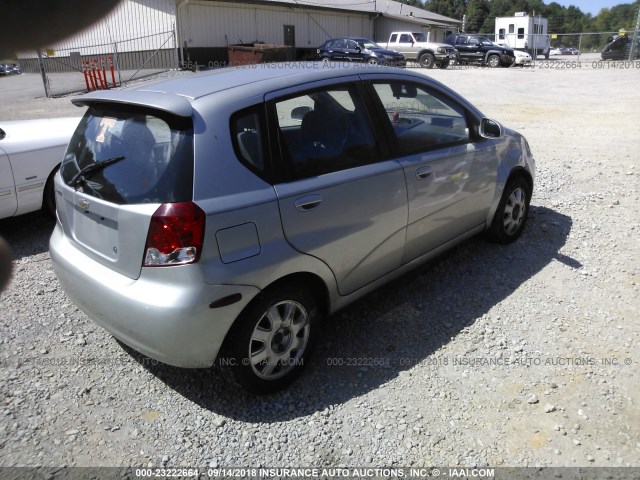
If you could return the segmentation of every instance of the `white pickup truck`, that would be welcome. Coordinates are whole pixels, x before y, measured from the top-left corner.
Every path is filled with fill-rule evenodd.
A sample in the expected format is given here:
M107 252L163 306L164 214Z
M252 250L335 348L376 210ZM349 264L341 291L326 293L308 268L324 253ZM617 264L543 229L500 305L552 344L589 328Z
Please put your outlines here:
M398 51L403 54L407 60L413 60L418 62L423 68L432 68L435 66L443 69L448 67L450 62L457 58L457 50L449 44L430 42L426 34L421 32L392 32L386 45L386 49Z

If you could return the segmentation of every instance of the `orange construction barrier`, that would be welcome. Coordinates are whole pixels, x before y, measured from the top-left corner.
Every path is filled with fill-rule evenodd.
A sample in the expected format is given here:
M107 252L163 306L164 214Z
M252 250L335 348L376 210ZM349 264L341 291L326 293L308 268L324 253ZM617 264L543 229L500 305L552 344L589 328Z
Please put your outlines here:
M82 71L87 89L87 91L91 91L91 87L90 87L87 69L86 64L87 63L83 60L81 63L82 67Z

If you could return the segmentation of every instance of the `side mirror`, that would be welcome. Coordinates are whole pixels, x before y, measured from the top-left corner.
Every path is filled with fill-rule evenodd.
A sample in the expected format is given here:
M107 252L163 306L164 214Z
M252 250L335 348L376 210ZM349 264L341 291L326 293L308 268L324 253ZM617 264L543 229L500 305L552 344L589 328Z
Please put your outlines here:
M311 107L307 106L300 106L294 108L291 113L291 118L295 120L302 120L305 115L312 110Z
M357 53L361 53L362 50L358 45L355 49L355 50Z
M497 138L501 137L503 134L503 130L501 125L497 122L493 120L489 119L485 117L481 120L478 133L479 133L480 137L488 139Z

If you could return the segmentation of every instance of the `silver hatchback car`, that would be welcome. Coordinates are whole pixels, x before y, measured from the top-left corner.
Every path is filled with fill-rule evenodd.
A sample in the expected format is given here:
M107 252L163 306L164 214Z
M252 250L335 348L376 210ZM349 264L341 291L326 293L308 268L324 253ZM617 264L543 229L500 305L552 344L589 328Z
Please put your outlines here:
M227 69L149 84L126 90L95 93L73 99L73 103L89 107L70 142L55 183L58 221L49 246L58 279L69 297L94 320L127 345L154 359L179 367L220 367L229 380L256 394L277 390L291 381L302 368L321 327L321 319L465 239L484 231L499 243L514 241L523 231L533 188L534 161L525 138L489 119L455 92L422 74L385 67L311 63L291 66L277 64Z

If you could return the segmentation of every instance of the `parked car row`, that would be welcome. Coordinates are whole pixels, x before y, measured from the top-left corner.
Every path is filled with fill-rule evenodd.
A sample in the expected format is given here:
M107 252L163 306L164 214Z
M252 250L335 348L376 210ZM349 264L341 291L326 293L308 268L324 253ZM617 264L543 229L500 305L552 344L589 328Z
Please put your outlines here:
M350 37L330 39L320 46L316 52L319 59L326 61L338 61L361 62L394 66L405 66L407 61L413 61L425 68L439 68L443 69L454 63L477 63L491 67L508 67L515 64L525 64L532 60L524 55L516 55L513 49L496 44L487 37L483 36L466 34L454 34L447 37L444 43L430 42L426 34L419 32L393 32L384 47L369 39L358 37Z

